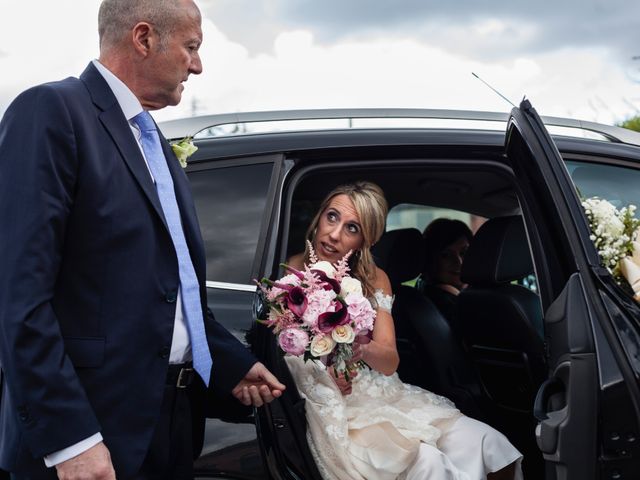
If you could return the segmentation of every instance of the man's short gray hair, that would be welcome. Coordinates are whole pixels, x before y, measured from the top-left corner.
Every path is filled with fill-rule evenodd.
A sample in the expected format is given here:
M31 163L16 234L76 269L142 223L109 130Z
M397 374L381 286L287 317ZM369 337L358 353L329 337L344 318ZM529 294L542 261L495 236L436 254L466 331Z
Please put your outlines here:
M98 30L101 48L115 45L122 41L135 25L140 22L147 22L152 24L160 37L161 44L165 43L176 24L176 20L184 14L184 4L179 0L103 0L100 7L98 17Z

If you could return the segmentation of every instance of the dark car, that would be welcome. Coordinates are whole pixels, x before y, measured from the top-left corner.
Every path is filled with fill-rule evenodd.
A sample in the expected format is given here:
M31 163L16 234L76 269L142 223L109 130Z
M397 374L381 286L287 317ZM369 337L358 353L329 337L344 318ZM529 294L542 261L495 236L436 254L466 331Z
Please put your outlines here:
M209 303L217 318L250 348L288 387L284 396L263 408L247 411L228 398L212 398L204 449L195 466L200 477L247 479L320 479L306 441L305 408L270 331L254 321L260 304L253 279L281 276L280 263L303 248L304 233L323 196L336 185L360 178L382 186L390 205L387 231L376 248L376 261L389 275L397 295L393 310L402 379L451 398L464 413L493 425L523 452L525 479L628 479L640 477L640 307L601 264L580 199L597 195L618 206L640 203L640 135L620 128L566 119L539 117L527 100L509 114L418 110L332 110L241 114L191 118L160 124L164 134L173 140L194 134L199 149L190 159L186 170L192 185L207 253ZM426 297L417 298L413 281L420 272L421 244L418 234L432 218L450 216L483 221L463 267L463 277L470 286L460 295L458 319L454 325L443 318Z

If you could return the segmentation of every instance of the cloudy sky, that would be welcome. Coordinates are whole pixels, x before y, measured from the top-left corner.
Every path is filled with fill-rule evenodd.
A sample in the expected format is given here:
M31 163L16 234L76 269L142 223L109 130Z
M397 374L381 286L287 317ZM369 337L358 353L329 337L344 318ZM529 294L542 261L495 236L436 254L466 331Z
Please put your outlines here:
M516 104L526 95L542 115L564 116L612 124L640 113L640 59L633 58L640 55L640 2L632 0L198 0L203 14L204 43L201 51L205 71L187 82L182 104L154 114L160 120L196 114L299 108L364 107L397 107L508 111L511 106L472 75L473 71ZM17 93L32 85L80 73L89 60L98 56L96 25L99 0L0 0L0 116Z

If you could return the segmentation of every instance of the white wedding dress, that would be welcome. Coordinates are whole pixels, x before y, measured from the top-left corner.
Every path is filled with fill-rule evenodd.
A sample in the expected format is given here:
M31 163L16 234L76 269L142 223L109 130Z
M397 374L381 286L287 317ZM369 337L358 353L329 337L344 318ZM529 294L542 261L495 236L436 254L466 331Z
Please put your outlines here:
M501 433L487 425L462 415L448 399L415 386L403 383L396 374L386 376L374 370L362 369L353 381L351 394L343 396L324 365L311 361L305 362L299 357L285 356L286 361L300 394L306 401L307 439L320 473L327 480L477 480L486 479L486 475L517 461L517 480L522 479L520 464L522 456ZM384 301L390 304L390 297Z

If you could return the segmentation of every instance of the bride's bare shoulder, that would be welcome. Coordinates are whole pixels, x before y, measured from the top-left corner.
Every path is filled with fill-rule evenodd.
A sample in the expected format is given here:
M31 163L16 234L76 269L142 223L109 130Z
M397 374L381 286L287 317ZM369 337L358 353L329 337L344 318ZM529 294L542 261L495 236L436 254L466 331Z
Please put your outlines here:
M383 270L376 266L376 271L375 278L373 282L373 286L375 290L381 290L387 294L391 294L392 291L390 281L388 275Z
M304 251L299 253L292 256L287 259L286 264L298 270L302 270L304 267Z

